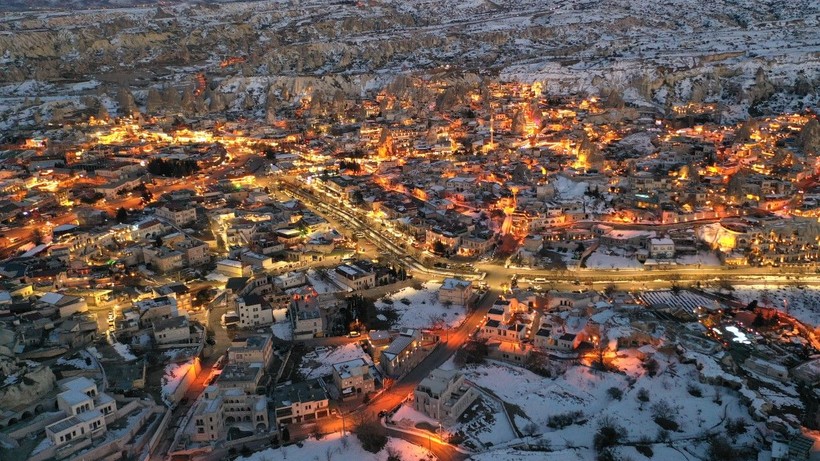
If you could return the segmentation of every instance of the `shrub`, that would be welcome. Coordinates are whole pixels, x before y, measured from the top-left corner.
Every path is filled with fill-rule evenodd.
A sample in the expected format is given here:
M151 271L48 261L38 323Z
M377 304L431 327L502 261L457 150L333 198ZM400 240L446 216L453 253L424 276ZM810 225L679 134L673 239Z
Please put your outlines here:
M528 422L522 429L523 434L528 435L526 436L531 436L537 433L538 430L538 426L534 423L532 422Z
M666 430L678 430L679 426L674 418L675 410L667 401L663 399L652 405L651 409L654 422Z
M650 377L654 377L658 372L659 366L658 361L653 358L649 358L643 365L643 366L647 373Z
M622 438L627 436L626 429L619 425L610 416L605 416L599 423L598 431L596 433L593 440L594 447L599 454L603 454L606 449L618 444Z
M391 447L388 447L387 451L388 457L387 456L387 461L401 461L401 459L400 452L397 451Z
M649 445L637 445L636 444L635 449L644 456L648 458L652 458L654 453L652 447Z
M583 412L579 411L572 411L570 412L553 415L548 418L547 426L554 429L561 429L569 426L576 423L584 418Z
M739 435L747 432L746 424L742 418L733 419L729 418L726 423L726 430L728 435L734 439Z
M680 428L677 422L671 419L658 417L654 417L654 422L664 429L670 431L668 430L676 431Z
M703 396L702 391L700 387L692 383L691 383L687 385L687 390L690 395L701 398Z
M621 400L623 396L623 391L620 389L616 387L610 387L607 391L607 395L614 400Z
M673 419L674 417L674 409L667 400L661 399L656 403L652 405L651 410L654 418Z
M637 393L636 397L640 402L645 403L649 401L650 400L650 396L649 391L645 388L641 388Z
M357 426L355 432L364 450L373 453L378 453L386 446L388 439L384 428L374 420L366 420Z
M725 437L719 436L714 436L709 439L709 445L708 449L709 459L724 461L733 461L739 459L740 453L736 450L734 448Z

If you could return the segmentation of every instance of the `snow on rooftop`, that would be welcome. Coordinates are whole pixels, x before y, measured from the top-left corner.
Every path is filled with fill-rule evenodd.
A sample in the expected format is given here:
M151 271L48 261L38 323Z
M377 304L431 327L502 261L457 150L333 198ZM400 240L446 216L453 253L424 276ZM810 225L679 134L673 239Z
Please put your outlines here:
M314 358L309 354L303 355L300 367L300 371L305 378L312 378L331 375L333 371L333 365L342 362L348 362L355 359L360 358L364 359L368 364L373 364L368 354L364 352L358 342L352 342L339 347L331 348L323 352L317 352Z
M336 461L387 461L390 453L394 453L402 460L436 459L426 448L414 445L404 440L390 437L385 448L375 454L365 451L361 446L356 436L346 435L347 440L343 443L341 434L337 432L332 434L325 435L321 440L309 439L302 442L301 446L293 445L276 449L269 448L246 457L237 458L237 461L267 461L289 459L298 460L329 459Z

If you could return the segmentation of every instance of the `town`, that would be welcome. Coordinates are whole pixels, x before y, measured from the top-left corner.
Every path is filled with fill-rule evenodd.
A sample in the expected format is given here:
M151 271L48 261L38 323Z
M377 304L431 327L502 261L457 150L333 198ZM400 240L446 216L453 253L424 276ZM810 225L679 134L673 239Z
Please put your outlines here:
M182 117L161 107L149 93L146 111L77 113L77 122L25 133L0 148L0 460L138 459L142 460L295 459L424 459L621 459L810 460L820 444L820 125L814 111L753 118L737 124L723 123L716 104L697 103L660 109L625 102L622 93L552 97L540 83L454 84L414 75L357 98L306 90L297 103L272 111L264 121Z

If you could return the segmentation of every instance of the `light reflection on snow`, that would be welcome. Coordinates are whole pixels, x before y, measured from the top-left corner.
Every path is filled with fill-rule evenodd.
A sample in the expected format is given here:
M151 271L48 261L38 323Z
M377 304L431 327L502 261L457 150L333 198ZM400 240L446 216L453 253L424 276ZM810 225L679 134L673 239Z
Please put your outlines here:
M732 325L725 328L727 331L733 333L734 337L733 341L743 344L751 344L751 342L746 334L738 329L736 326Z

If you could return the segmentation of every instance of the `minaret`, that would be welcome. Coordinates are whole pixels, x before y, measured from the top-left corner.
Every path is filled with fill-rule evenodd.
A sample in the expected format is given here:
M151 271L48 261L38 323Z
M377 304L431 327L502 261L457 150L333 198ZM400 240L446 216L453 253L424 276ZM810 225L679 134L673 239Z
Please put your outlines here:
M490 137L491 135L490 142L491 148L494 144L494 113L491 113L490 122Z

